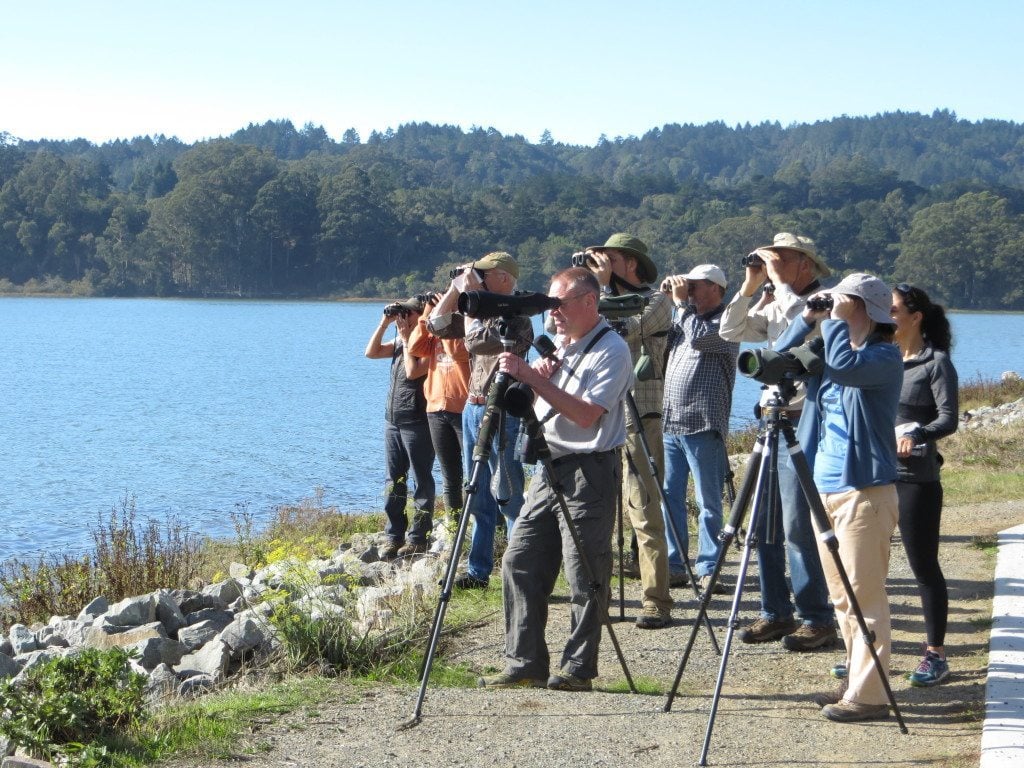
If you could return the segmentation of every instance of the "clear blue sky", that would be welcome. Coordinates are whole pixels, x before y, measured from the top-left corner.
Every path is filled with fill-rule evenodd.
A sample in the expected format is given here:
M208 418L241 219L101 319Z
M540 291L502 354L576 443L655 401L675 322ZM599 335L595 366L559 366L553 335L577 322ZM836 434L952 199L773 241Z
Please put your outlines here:
M308 122L323 126L334 140L352 126L363 136L412 121L489 127L536 142L546 128L557 141L591 145L601 136L638 135L667 123L811 122L841 115L867 115L896 110L926 112L943 107L968 120L995 118L1024 122L1024 4L1018 0L933 1L823 0L575 2L521 0L511 3L394 0L375 3L319 0L110 0L0 0L0 131L24 139L84 137L97 142L160 133L190 142L231 133L251 122L288 118L298 127Z

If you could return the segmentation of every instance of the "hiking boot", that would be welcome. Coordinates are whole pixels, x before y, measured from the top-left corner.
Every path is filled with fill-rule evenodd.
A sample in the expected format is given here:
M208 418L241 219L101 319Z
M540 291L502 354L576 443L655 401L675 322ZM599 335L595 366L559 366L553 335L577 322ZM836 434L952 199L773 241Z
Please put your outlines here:
M413 543L415 542L408 542L397 550L397 556L402 557L406 557L421 554L428 552L428 544L425 542Z
M845 680L848 675L848 671L847 664L845 662L834 665L829 672L830 676L839 680Z
M549 678L547 682L547 688L555 690L578 692L592 691L592 681L589 679L584 679L571 674L563 670Z
M689 583L688 577L685 571L670 571L669 578L669 584L670 588L675 588L686 587Z
M485 688L501 689L514 688L546 688L547 682L543 679L530 678L526 676L509 673L502 673L497 675L483 676L478 679L478 687Z
M926 650L925 654L915 671L907 676L911 685L915 687L927 687L935 685L949 677L950 671L947 660L941 657L935 652Z
M730 594L727 585L720 581L716 581L713 586L712 590L712 594L719 595L723 595ZM700 577L699 582L700 588L702 593L706 593L707 589L711 582L711 575L709 574L704 576Z
M465 573L454 580L454 587L458 589L484 589L488 587L489 583L489 578L479 579L468 573Z
M379 558L382 560L393 560L398 556L399 546L396 542L388 542L379 550Z
M671 614L667 611L662 611L652 605L644 608L636 620L636 626L641 629L658 629L668 627L671 623Z
M814 694L811 699L814 704L821 707L837 704L842 701L843 697L848 689L848 681L843 680L839 686L837 691L833 692L826 692Z
M788 619L772 621L763 618L759 618L741 631L740 636L741 641L749 644L769 642L779 639L796 631L800 625L793 617Z
M782 644L788 651L802 652L833 645L838 639L837 632L833 624L823 625L816 625L802 624L796 631L786 635L782 639Z
M874 705L851 702L840 700L839 702L823 707L822 714L830 720L837 722L854 722L885 719L889 717L889 708L887 704Z

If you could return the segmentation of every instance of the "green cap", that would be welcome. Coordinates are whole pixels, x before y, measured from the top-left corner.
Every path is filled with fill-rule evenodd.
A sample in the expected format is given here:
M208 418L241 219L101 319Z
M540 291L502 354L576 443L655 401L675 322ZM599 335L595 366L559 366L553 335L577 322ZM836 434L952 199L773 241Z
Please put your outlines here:
M648 254L648 247L643 241L626 233L616 233L611 235L603 246L592 246L587 249L597 251L613 249L621 251L636 258L638 262L638 275L647 284L653 283L657 279L658 271L656 266Z
M518 280L519 276L519 268L517 263L510 253L499 251L495 251L487 254L481 258L472 263L472 267L477 270L484 271L497 268L501 269L510 274L514 278Z

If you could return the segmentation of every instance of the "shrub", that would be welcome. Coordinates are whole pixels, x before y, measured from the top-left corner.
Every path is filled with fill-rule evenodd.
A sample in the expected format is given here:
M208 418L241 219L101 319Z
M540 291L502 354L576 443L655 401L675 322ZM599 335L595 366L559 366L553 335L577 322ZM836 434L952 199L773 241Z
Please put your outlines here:
M29 624L37 620L46 620L49 616L76 613L99 592L97 576L91 566L91 558L87 555L79 557L67 554L41 555L35 563L13 559L0 563L0 624L7 626L17 622Z
M0 697L6 716L0 720L0 733L29 751L33 756L52 761L60 757L75 766L98 766L106 763L106 750L95 740L120 734L142 719L144 712L144 691L146 677L130 670L128 652L122 649L101 650L87 649L81 652L47 661L29 670L17 684L9 680L0 680Z
M113 507L108 518L99 517L97 528L89 529L95 546L94 561L104 592L109 599L116 600L170 586L183 586L200 575L202 564L202 540L175 516L170 516L165 522L163 532L157 520L150 519L144 525L136 523L135 497L126 495L121 501L120 508Z

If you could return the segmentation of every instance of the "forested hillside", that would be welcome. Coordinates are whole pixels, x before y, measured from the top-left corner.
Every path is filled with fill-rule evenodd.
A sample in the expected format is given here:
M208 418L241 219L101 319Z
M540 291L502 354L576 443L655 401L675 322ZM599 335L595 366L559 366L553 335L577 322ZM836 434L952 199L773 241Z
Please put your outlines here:
M927 115L900 113L828 120L810 125L667 125L639 137L603 139L594 148L560 144L546 135L536 144L488 129L412 124L362 139L351 129L336 143L319 127L282 121L250 126L229 137L190 145L162 136L107 143L23 141L0 132L0 292L58 291L88 295L397 296L441 284L450 266L498 248L513 252L523 265L521 288L543 291L548 274L568 264L571 252L624 229L644 238L665 270L683 270L702 262L716 262L736 279L739 257L783 229L811 236L837 273L860 269L923 285L953 308L1024 309L1024 125L1002 121L967 122L945 111Z

